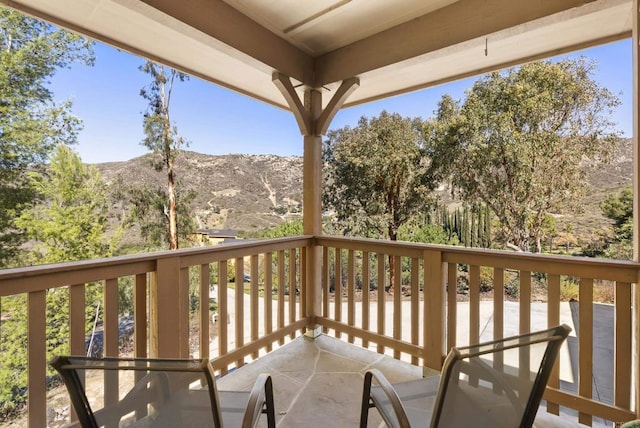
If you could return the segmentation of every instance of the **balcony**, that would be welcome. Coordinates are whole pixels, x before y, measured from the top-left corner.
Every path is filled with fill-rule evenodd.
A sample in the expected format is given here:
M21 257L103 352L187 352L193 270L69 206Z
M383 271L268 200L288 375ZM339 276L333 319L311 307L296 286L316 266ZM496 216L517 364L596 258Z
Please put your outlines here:
M439 370L448 347L498 338L564 322L575 327L545 393L546 404L538 414L553 426L559 413L563 418L560 426L583 424L595 426L637 418L634 400L637 364L632 335L632 289L640 269L639 263L517 253L325 236L302 236L175 251L0 271L0 296L28 295L28 425L34 427L46 426L48 407L46 369L46 292L57 287L67 289L70 297L70 349L73 354L85 354L85 288L94 282L103 287L103 343L105 356L120 356L118 281L129 277L133 283L134 356L210 357L221 376L221 385L237 382L265 367L284 373L277 367L298 351L302 357L295 360L300 373L318 373L318 352L328 352L335 360L382 364L390 376L418 376ZM276 399L282 427L323 414L321 399L317 404L291 394L296 387L275 377ZM293 372L284 378L334 391L335 416L346 415L357 419L358 412L344 396L343 384L332 377L308 376L304 382ZM606 282L614 289L614 304L594 304L594 286ZM570 303L561 301L561 282L568 277L578 282L578 300ZM394 285L387 291L381 286L362 294L360 284L386 284L390 258L394 259ZM545 275L547 287L544 295L533 294L532 277ZM459 303L455 286L463 275L468 284L468 298ZM189 284L198 284L196 317L189 310ZM227 277L243 278L247 274L252 280L243 287L228 283ZM362 367L351 367L356 381L348 384L359 390ZM514 277L519 291L516 297L495 291L514 286ZM489 278L495 292L481 295L481 285ZM209 303L212 296L217 302L215 321ZM299 336L316 336L326 334L314 342ZM211 283L216 293L210 297ZM346 394L359 397L360 392Z

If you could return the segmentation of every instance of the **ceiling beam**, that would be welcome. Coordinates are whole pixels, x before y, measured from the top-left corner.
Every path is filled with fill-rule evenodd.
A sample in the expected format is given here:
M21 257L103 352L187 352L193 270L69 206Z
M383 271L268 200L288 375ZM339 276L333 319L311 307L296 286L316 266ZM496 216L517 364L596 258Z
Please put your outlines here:
M519 1L516 9L513 0L460 0L450 5L321 56L315 59L315 78L314 87L319 87L386 66L413 58L473 39L484 36L592 2L594 0L535 0Z
M146 4L163 13L187 25L196 29L218 41L223 43L255 60L304 84L308 85L312 83L313 71L313 61L311 57L299 49L222 1L218 0L191 0L187 1L163 0L141 0Z
M445 84L491 72L496 71L534 61L543 60L554 56L566 54L591 47L618 41L631 37L631 31L624 31L624 32L612 35L605 38L601 38L575 44L568 45L561 48L547 51L537 54L520 57L509 61L496 63L489 66L484 66L470 69L461 73L451 74L444 78L433 80L429 80L417 85L403 87L397 90L380 93L374 96L360 99L354 102L345 102L344 107L351 107L415 91Z

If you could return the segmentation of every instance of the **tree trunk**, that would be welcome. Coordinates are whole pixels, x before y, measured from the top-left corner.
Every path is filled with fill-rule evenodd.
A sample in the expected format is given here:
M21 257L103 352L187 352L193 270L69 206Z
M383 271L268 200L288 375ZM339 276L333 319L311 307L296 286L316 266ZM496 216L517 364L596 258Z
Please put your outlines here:
M168 213L169 243L169 249L174 250L178 249L178 242L177 219L176 197L175 176L173 169L173 162L170 162L170 165L168 169L167 192L168 192Z

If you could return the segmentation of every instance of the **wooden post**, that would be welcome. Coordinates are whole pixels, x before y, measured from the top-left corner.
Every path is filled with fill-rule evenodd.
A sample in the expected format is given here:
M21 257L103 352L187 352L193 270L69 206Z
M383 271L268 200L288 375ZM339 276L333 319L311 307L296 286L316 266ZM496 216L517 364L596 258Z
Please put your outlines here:
M297 122L304 139L303 182L303 233L309 235L318 236L322 234L322 206L321 202L322 178L322 137L327 131L332 119L352 92L359 87L359 79L354 77L344 80L323 110L322 105L322 96L320 89L306 88L304 94L304 103L300 98L289 77L276 71L272 77L273 82L280 91L287 102ZM308 319L307 336L316 337L322 332L314 322L315 317L321 314L321 298L322 294L321 273L322 262L321 249L312 244L307 250L305 273L306 277L304 283L307 289L301 295L305 296L306 313L301 315Z
M180 261L178 257L158 259L153 282L151 288L152 292L150 305L153 311L151 332L152 356L162 358L177 358L181 357L180 342L181 325L180 306Z
M304 135L303 187L303 234L317 236L322 234L322 205L321 201L322 183L322 135ZM304 282L307 288L304 294L306 298L306 317L310 320L306 334L311 337L317 337L320 333L313 320L317 316L321 314L321 298L322 294L321 273L321 248L312 244L307 250L306 264L306 277ZM322 96L319 91L308 89L305 95L305 100L314 124L319 116L322 108Z
M446 314L445 302L446 284L446 266L442 260L442 252L437 250L426 250L423 252L424 266L424 284L423 288L424 304L424 326L423 330L424 338L424 366L437 370L441 370L444 357Z

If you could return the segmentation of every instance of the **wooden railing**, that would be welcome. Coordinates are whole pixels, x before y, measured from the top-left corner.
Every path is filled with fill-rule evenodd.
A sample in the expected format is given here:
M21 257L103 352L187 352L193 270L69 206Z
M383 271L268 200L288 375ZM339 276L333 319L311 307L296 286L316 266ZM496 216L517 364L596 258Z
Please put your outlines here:
M572 360L561 360L546 389L547 410L557 414L561 405L578 411L579 422L589 424L593 416L617 422L636 417L632 398L634 357L632 350L632 285L638 280L639 263L539 255L360 239L302 236L158 253L0 271L0 296L27 295L28 304L28 402L29 426L46 426L47 356L46 294L56 289L69 290L70 354L84 354L86 349L86 291L91 286L102 287L103 355L121 356L119 329L119 288L125 280L132 284L134 329L133 348L134 356L186 357L198 355L211 358L216 369L222 373L276 347L310 327L321 326L324 331L365 347L438 370L448 348L529 331L539 326L566 322L561 316L568 303L561 300L563 281L576 284L578 304L574 303L576 332L570 339ZM608 280L615 291L611 309L615 322L611 373L613 396L611 403L598 400L592 391L594 335L594 285ZM572 364L577 366L575 379L568 382L560 375ZM321 253L322 266L307 266L308 254L316 254ZM542 278L546 287L542 296L535 293L533 277ZM210 296L215 298L217 323L211 324ZM321 268L321 283L306 283ZM458 287L466 290L465 302L459 302ZM387 282L393 265L393 285ZM539 321L541 305L546 320ZM506 295L505 287L518 291Z
M55 290L68 290L70 331L69 344L71 354L82 355L86 353L86 338L91 332L86 326L86 287L102 287L103 302L102 307L103 355L108 356L121 356L119 329L119 314L123 311L119 301L119 282L126 280L132 284L134 329L133 356L188 357L196 353L203 357L211 357L215 369L224 374L231 366L241 366L247 358L253 358L303 331L306 323L304 299L305 282L303 262L311 237L298 237L248 242L210 247L16 269L0 270L0 297L26 295L28 304L27 354L28 386L28 423L30 427L47 427L47 361L51 356L47 355L47 294ZM216 339L211 344L210 331L210 297L214 297L217 305ZM191 319L190 298L197 298L197 316ZM248 284L243 281L245 274L251 275ZM216 296L209 296L212 288L216 290ZM235 277L233 284L227 277ZM229 300L236 300L230 307ZM190 342L198 345L190 348Z
M593 416L616 422L634 419L636 415L631 401L633 384L632 319L632 283L637 282L639 265L631 262L530 254L439 246L328 237L318 237L315 242L323 248L322 288L323 296L322 315L315 320L328 332L351 342L357 339L363 346L439 370L446 352L451 347L523 333L562 322L560 308L570 304L561 300L561 284L575 284L577 301L572 303L576 320L574 333L569 339L571 361L560 360L551 378L545 395L548 411L557 414L561 405L578 411L579 422L590 426ZM591 386L594 373L594 325L601 321L594 319L594 283L608 282L613 290L614 303L606 310L613 313L614 342L610 376L613 386L612 403L598 400ZM533 294L532 279L535 275L545 285L544 294ZM559 373L578 370L572 382L562 382ZM458 283L468 286L465 303L459 302ZM491 322L481 326L482 312L490 312ZM546 319L539 320L539 311L532 312L541 305ZM514 290L510 296L504 292L506 284ZM394 271L393 284L389 284L391 264ZM567 387L575 386L575 391L568 391ZM487 289L488 293L481 293L481 287ZM606 365L611 360L597 362Z

